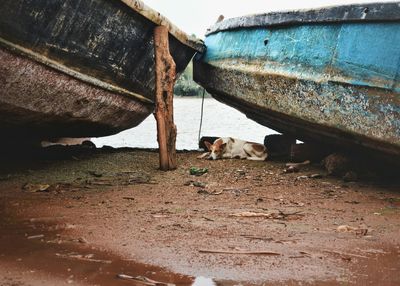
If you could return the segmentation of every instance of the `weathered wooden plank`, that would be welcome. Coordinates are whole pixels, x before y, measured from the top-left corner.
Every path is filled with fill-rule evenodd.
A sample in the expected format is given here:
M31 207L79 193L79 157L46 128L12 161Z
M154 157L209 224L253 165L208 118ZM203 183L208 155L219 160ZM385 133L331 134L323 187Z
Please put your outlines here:
M177 131L173 118L173 93L176 76L176 65L169 51L168 28L163 26L159 26L154 29L155 61L156 94L155 97L156 101L155 116L157 123L157 135L159 147L160 161L160 169L166 171L176 169L177 165L176 160L176 147L175 147Z

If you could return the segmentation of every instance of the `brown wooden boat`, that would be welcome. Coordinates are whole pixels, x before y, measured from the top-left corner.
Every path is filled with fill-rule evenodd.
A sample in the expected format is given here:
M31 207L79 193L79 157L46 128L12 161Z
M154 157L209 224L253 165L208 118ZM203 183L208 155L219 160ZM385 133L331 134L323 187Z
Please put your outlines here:
M58 137L89 137L109 135L137 125L154 111L155 82L153 29L159 25L167 26L169 31L170 52L176 64L178 74L183 71L195 53L203 50L203 43L199 40L189 37L157 12L136 0L47 0L39 1L17 0L1 0L0 5L0 132L4 137L14 139L34 138L39 139Z

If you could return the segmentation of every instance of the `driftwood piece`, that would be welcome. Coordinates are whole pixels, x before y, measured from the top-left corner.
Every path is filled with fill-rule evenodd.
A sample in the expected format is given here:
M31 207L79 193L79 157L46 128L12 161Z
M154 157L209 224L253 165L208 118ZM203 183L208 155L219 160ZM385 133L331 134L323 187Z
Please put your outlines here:
M157 128L160 159L160 169L166 171L176 169L177 165L176 160L176 145L175 147L177 130L173 118L173 91L176 78L176 65L170 53L169 48L168 31L167 27L161 26L157 26L154 30L155 62L156 95L155 96L156 105L154 114L157 122Z
M228 250L210 249L199 249L201 250L197 250L201 253L205 253L222 254L233 254L252 255L263 255L280 256L281 254L276 252L268 251L258 251L238 250Z

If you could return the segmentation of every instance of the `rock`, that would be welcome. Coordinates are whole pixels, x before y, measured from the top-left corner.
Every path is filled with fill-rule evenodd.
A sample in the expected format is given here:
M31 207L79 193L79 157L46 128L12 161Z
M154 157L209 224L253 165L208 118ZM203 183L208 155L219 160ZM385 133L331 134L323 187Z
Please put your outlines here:
M96 146L90 140L90 138L56 138L54 139L50 139L42 141L41 144L42 147L46 147L54 145L70 146L83 145L87 145L89 141L92 144L90 145L94 145L94 149Z
M323 164L327 171L329 175L332 175L343 176L348 172L350 171L351 162L350 161L345 155L338 153L333 153L325 158L323 161Z
M285 158L289 158L291 149L291 145L296 143L296 139L293 137L288 135L272 134L273 135L269 135L265 136L264 140L264 144L267 149L268 153L271 158L278 158L276 157Z
M311 174L309 177L313 179L323 178L322 177L322 175L317 173L315 174Z
M78 237L78 242L83 244L87 244L88 242L84 237L80 237L79 239Z
M352 171L348 171L348 173L347 171L343 177L343 180L346 182L353 182L358 180L358 176L356 172Z
M286 168L286 170L285 168L283 172L286 173L292 173L299 172L299 168L295 166L290 166Z
M34 193L37 192L48 192L50 187L50 185L48 184L36 184L26 183L22 188L27 191L30 192Z

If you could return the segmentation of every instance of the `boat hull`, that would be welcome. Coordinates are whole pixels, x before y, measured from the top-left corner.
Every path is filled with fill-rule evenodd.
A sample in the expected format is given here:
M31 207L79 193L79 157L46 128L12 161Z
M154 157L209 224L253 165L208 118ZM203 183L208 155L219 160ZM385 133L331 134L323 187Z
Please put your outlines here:
M137 125L147 117L153 111L153 105L134 100L128 96L109 91L79 80L22 56L0 49L0 82L5 85L0 90L0 129L3 137L18 138L45 139L61 137L86 137L101 136L119 132Z
M154 110L155 74L153 29L158 25L167 25L170 30L170 52L176 64L178 74L182 72L195 53L203 48L201 42L191 39L171 24L167 20L138 1L100 0L70 1L52 0L45 1L5 0L0 2L0 59L1 63L0 120L0 132L6 136L17 137L31 136L43 138L103 136L113 134L137 125Z
M397 46L400 41L400 21L378 22L338 22L286 23L271 24L266 26L234 27L227 25L222 30L215 29L206 38L207 51L202 56L196 57L194 67L194 78L217 99L234 107L259 123L283 133L287 133L305 141L317 141L357 149L375 150L390 155L400 156L400 51Z

